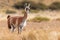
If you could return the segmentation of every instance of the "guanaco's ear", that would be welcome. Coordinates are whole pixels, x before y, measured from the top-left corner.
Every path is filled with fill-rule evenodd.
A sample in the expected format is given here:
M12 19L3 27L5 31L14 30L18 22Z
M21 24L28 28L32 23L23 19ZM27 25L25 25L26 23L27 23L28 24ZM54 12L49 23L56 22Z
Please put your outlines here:
M9 16L8 14L7 19L10 18L10 14Z

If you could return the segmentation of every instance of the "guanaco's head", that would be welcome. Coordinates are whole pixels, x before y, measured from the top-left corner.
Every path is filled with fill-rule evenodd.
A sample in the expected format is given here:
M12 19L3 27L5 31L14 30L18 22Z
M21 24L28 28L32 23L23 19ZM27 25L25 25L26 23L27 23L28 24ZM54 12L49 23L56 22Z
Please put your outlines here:
M30 3L26 3L25 6L25 11L28 15L30 11Z

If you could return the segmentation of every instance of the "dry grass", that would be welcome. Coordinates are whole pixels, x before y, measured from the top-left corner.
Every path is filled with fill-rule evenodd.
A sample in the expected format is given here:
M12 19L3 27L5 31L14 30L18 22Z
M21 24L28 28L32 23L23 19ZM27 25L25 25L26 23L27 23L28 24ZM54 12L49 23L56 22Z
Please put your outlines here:
M3 24L3 22L5 22L5 21L2 21L1 24L3 24L3 26L5 26L5 27L1 27L1 25L0 25L0 40L60 40L60 32L57 31L55 30L51 30L51 29L50 30L48 29L48 30L44 30L44 29L34 29L33 25L32 28L28 28L26 27L26 30L22 31L22 33L20 34L17 33L17 30L15 32L11 33L11 31L7 28L7 25L6 26L4 24L7 24L5 23ZM58 30L58 27L57 30ZM29 30L28 30L29 29Z
M41 29L39 30L32 30L28 32L27 30L28 33L24 32L21 33L23 34L11 33L12 34L8 33L4 36L1 38L0 39L1 40L60 40L60 37L58 37L57 32L53 31L49 31L51 32L47 31L47 32ZM56 33L56 34L55 35L55 33Z
M37 31L39 30L31 30L28 34L27 36L23 37L23 39L28 40L43 40L47 37L44 37L45 35L43 31L44 30ZM43 34L40 34L41 33Z
M3 19L3 21L0 21L0 40L60 40L60 21L41 22L41 23L33 22L33 23L31 22L31 23L30 22L27 24L26 29L22 31L22 33L20 34L17 33L17 30L15 30L15 32L11 33L11 31L7 28L7 23L5 19ZM45 21L45 20L48 21L49 20L49 18L44 18L43 16L41 19L40 17L37 17L36 20L42 20ZM42 15L44 16L43 14L45 14L46 12L42 12ZM51 12L47 12L47 14L45 16ZM33 16L30 15L31 17ZM54 12L55 13L55 12ZM60 13L60 12L59 13ZM52 13L51 13L52 14ZM35 15L34 15L35 16ZM48 15L49 16L49 15ZM54 16L53 16L54 17ZM60 16L59 16L60 17ZM1 20L1 19L0 19ZM60 20L60 19L59 19Z
M58 35L59 32L50 30L46 31L41 29L39 30L32 30L26 35L22 37L22 40L60 40L60 35L59 37L60 34Z

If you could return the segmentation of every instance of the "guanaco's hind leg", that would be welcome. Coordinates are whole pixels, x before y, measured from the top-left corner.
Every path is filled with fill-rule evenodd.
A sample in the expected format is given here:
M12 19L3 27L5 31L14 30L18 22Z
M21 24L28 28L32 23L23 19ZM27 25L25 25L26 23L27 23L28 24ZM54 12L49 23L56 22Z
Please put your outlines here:
M15 27L12 23L11 26L11 31L14 32Z

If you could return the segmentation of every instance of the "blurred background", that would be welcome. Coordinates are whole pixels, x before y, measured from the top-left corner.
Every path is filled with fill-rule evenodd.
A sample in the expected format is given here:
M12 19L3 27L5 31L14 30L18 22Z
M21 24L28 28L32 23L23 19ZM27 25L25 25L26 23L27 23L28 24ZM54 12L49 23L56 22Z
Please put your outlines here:
M2 13L5 18L4 14L15 14L13 15L17 14L22 15L20 14L24 13L24 7L25 3L30 3L31 4L30 9L31 7L30 12L31 15L28 17L30 18L28 19L33 18L37 16L43 17L47 17L51 19L56 19L56 18L60 19L60 0L0 0L0 17L3 17L1 15ZM34 16L33 17L33 15L34 15ZM31 16L32 16L32 17L31 18ZM38 17L38 19L39 19L39 18Z
M12 12L15 13L17 9L18 10L24 9L24 4L27 2L31 4L31 9L34 10L60 10L60 0L0 0L0 13L3 13L1 12L6 13L8 11L9 13L9 10L12 14ZM15 11L12 11L13 10Z

